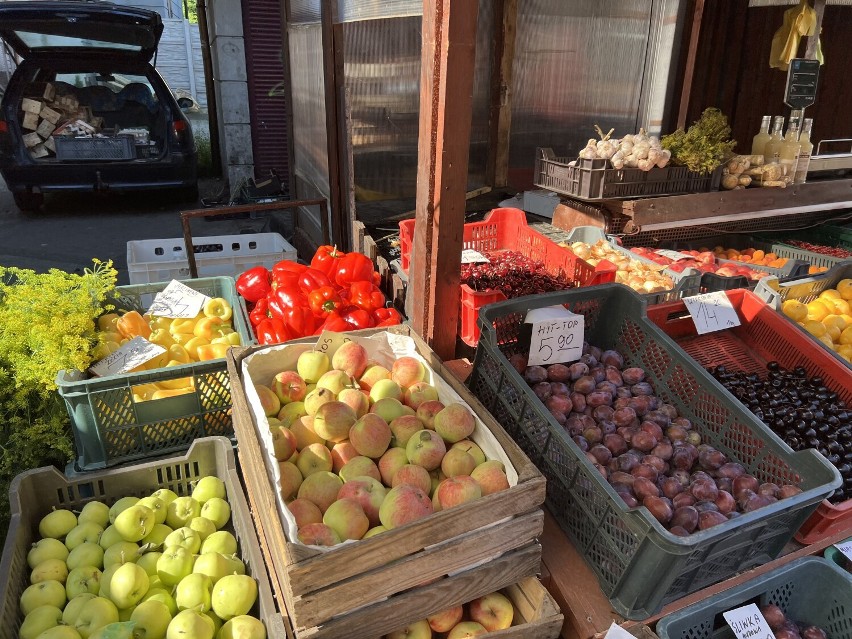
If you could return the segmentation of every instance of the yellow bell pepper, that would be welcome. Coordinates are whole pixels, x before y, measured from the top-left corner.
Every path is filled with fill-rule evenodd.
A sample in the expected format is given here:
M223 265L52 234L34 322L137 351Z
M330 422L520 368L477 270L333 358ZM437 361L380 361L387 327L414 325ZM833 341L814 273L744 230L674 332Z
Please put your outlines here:
M179 318L173 320L169 328L170 333L174 334L193 334L197 318L186 319L184 318Z
M127 338L131 339L138 336L143 337L147 339L151 333L151 328L141 315L136 311L130 311L121 316L116 322L116 326L119 332Z
M149 324L153 330L160 329L164 329L168 331L173 321L173 318L169 318L157 316L152 316L150 320L149 319Z
M97 332L97 338L99 343L113 342L119 344L123 338L121 334L115 331L106 331L104 332Z
M210 343L212 344L199 345L197 349L198 357L199 361L207 361L217 359L224 358L227 351L230 346L229 344L217 343Z
M198 355L197 350L200 345L205 345L211 343L205 338L196 336L191 339L183 345L186 350L194 361L198 361Z
M181 388L158 390L151 395L150 399L154 400L177 396L192 393L196 390L192 387L187 386Z
M162 353L148 361L143 364L144 370L154 370L165 367L169 360L169 355L167 350L166 352Z
M193 332L196 337L202 337L209 342L212 339L218 335L218 327L222 325L222 320L217 317L203 317L196 322Z
M209 299L204 305L203 310L204 315L208 317L217 317L223 321L229 320L233 314L232 308L229 302L226 299L219 297Z
M118 314L114 313L108 313L98 318L97 322L98 328L102 331L113 331L117 332L116 322L119 318Z
M183 377L178 379L165 380L154 382L158 389L173 390L190 386L194 388L193 377ZM166 367L170 367L174 365L180 365L180 362L170 361Z
M173 344L168 347L168 353L170 360L185 364L191 362L191 357L182 344Z
M235 331L231 332L223 335L212 340L211 339L211 344L227 344L230 346L237 346L241 345L241 338L239 333Z
M92 350L92 356L95 361L100 360L106 357L120 348L119 342L109 341L98 342Z
M173 340L175 344L181 345L185 345L189 341L195 338L194 333L172 333L171 335Z
M175 343L174 340L169 332L166 328L155 328L152 332L148 339L152 343L157 344L167 349Z

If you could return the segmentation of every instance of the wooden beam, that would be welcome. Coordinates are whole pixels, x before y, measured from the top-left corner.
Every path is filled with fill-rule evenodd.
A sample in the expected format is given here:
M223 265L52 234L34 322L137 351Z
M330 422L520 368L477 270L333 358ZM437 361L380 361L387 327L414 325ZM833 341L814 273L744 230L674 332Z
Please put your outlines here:
M453 359L455 352L460 303L459 286L472 108L472 95L478 3L465 0L423 0L418 167L416 198L416 218L409 294L413 296L413 327L442 359Z
M221 176L223 174L222 167L221 150L218 126L218 109L215 88L215 84L212 63L207 14L206 0L197 0L197 12L202 58L205 80L205 89L207 101L208 119L208 126L211 149L212 168L215 175Z
M682 82L680 105L678 113L677 128L685 128L688 116L689 105L696 64L697 52L699 42L701 26L704 8L704 0L695 0L692 24L689 37L689 44Z
M508 182L508 165L511 123L511 93L513 64L517 26L518 0L497 0L494 5L494 32L495 41L493 58L488 151L486 178L487 183L495 187L505 187Z
M816 59L816 52L825 10L826 0L814 0L814 5L813 7L816 14L816 19L814 35L807 38L807 44L805 58L810 59Z

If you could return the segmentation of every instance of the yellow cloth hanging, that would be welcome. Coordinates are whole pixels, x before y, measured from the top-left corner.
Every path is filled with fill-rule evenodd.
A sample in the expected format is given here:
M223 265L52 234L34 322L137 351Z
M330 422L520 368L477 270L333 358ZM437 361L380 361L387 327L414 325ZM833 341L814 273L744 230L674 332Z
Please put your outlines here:
M808 0L800 0L799 5L785 11L783 23L773 37L769 62L771 68L776 68L786 71L791 60L796 57L802 36L814 36L816 24L816 11L809 5ZM820 64L824 64L821 48L821 44L818 40L816 57Z

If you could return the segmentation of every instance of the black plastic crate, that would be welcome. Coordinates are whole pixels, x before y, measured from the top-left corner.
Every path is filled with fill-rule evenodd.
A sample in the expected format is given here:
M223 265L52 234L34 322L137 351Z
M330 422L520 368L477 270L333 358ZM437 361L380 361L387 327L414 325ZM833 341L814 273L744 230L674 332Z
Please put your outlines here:
M57 160L64 161L96 161L113 160L118 161L135 159L136 155L135 140L132 135L118 135L120 136L82 138L66 136L54 136Z

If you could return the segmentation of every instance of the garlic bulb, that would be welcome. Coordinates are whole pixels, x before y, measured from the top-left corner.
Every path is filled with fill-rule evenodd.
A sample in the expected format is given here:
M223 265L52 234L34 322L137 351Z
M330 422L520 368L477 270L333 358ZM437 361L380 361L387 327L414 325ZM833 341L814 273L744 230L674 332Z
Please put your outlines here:
M660 160L664 158L662 150L652 147L651 147L648 153L648 161L654 165L658 164Z
M664 168L670 162L671 156L671 151L667 149L661 150L662 157L657 163L657 168Z
M625 155L623 151L619 150L609 159L611 163L614 168L619 170L623 168L625 163Z
M609 159L615 154L617 149L615 145L608 141L602 141L597 144L597 153L599 158L605 159Z
M640 159L637 164L638 168L644 171L648 171L656 165L649 159Z
M639 160L648 158L648 154L650 150L650 146L646 143L640 143L635 145L633 149L633 153Z
M639 159L634 152L625 157L624 166L631 168L636 168L638 164Z
M598 158L596 146L592 145L585 147L579 154L581 159L591 160Z
M633 142L625 139L622 139L619 145L619 150L624 152L625 155L629 155L632 151L634 147Z

